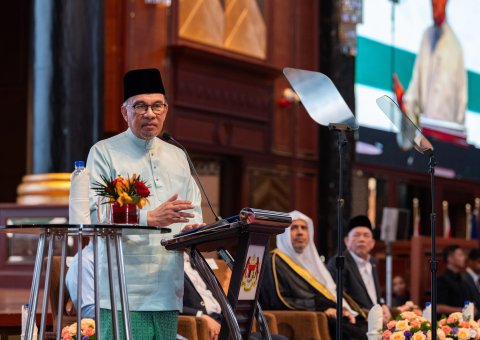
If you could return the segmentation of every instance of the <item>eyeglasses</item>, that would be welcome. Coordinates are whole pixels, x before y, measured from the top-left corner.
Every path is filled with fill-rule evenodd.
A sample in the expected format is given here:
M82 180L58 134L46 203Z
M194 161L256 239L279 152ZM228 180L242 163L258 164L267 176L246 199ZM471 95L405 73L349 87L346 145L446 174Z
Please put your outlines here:
M164 103L155 103L151 105L148 105L142 102L131 105L134 109L135 113L141 115L145 115L150 107L152 111L155 115L160 115L164 113L168 105Z

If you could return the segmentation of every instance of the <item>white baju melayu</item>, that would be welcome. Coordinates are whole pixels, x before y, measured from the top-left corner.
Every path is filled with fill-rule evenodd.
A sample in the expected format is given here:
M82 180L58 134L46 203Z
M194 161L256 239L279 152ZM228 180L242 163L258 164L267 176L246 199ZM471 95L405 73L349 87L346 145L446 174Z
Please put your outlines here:
M134 173L139 175L149 186L150 191L149 204L140 211L140 225L147 225L147 211L156 208L177 193L180 200L190 200L195 207L194 212L195 218L190 220L189 224L202 222L201 203L201 195L193 178L185 155L183 151L157 138L148 141L137 138L129 128L128 130L111 138L96 143L91 149L88 156L87 165L91 173L91 185L101 180L100 175L110 178L115 178L119 175L130 176ZM160 243L161 239L170 238L174 233L178 233L184 224L171 224L172 234L152 233L140 236L123 236L122 240L128 293L129 307L131 311L173 311L182 309L183 285L183 255L179 252L167 251ZM109 293L105 242L99 242L100 250L100 307L111 309ZM97 197L94 191L90 189L90 207L92 223L97 222ZM118 277L115 271L113 277Z
M409 114L422 114L429 118L439 119L464 125L467 102L467 81L461 45L448 24L444 22L440 28L430 27L424 32L421 42L420 50L417 56L411 81L403 99Z
M298 220L302 220L306 222L308 227L309 240L307 245L301 254L297 253L294 249L291 242L291 236L290 227L286 228L284 233L276 235L277 248L288 256L297 264L308 271L336 298L336 285L324 263L321 259L313 242L314 234L313 222L309 217L298 211L293 211L289 213L292 218L292 221ZM354 316L359 315L350 306L344 298L343 301L343 306L347 308Z

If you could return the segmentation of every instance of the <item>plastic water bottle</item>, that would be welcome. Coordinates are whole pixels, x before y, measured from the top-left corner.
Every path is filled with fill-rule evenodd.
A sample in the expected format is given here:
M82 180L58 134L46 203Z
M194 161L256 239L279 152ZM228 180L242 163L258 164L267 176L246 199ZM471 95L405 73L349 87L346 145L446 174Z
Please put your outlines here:
M71 176L71 181L69 203L69 224L90 224L89 195L89 187L90 183L89 172L85 167L84 161L74 161L75 169Z
M423 319L424 317L427 321L431 322L432 318L431 303L432 302L426 302L425 307L425 308L422 313Z
M75 169L72 174L72 178L79 175L81 172L85 171L85 165L84 161L75 161L74 164Z
M29 309L29 305L28 303L22 306L21 321L22 319L22 327L21 340L25 340L27 335L27 331L26 327ZM35 314L34 317L34 323L33 340L36 340L38 335L38 330L37 326L35 322Z
M469 306L471 305L471 302L469 300L465 300L464 302L464 306L462 310L463 319L466 321L473 320L474 314L473 316L474 310L473 306Z

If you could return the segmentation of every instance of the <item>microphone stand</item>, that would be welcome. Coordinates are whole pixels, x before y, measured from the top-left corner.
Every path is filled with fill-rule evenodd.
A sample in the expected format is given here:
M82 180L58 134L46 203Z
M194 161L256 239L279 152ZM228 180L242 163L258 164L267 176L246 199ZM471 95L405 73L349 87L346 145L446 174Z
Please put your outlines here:
M199 227L203 230L209 229L230 224L224 219L217 215L213 208L204 188L201 181L197 171L185 147L174 138L167 132L163 132L160 137L163 140L167 142L171 142L183 150L186 156L189 166L195 177L203 195L205 198L209 207L215 218L216 223L211 224L206 227Z
M437 339L437 294L437 277L438 263L436 255L436 226L435 219L436 221L435 206L435 167L436 163L433 151L428 154L429 158L429 170L431 182L431 212L430 216L431 232L431 259L430 263L431 279L431 321L432 339L435 340Z
M346 132L352 130L347 124L338 124L330 123L328 126L330 131L336 131L338 134L339 167L339 182L338 186L337 209L337 253L335 265L336 265L336 286L337 290L336 321L336 340L342 340L343 309L343 272L345 259L342 250L343 246L342 244L344 235L343 230L343 214L344 200L342 196L343 194L343 158L344 148L347 143Z

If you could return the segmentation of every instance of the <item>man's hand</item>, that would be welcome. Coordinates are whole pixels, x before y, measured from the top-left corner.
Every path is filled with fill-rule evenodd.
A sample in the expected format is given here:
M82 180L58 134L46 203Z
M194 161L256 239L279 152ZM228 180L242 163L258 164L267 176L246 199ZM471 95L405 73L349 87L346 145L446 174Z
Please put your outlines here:
M343 316L347 318L348 318L348 319L351 324L355 324L356 322L356 320L354 316L347 308L343 308Z
M186 200L177 200L179 194L175 194L165 202L156 208L147 212L147 225L152 226L156 226L165 227L171 224L176 223L187 223L189 219L194 217L194 214L183 212L185 210L193 209L194 207L190 201Z
M332 318L336 318L336 309L332 308L329 308L323 311L323 313L328 317Z
M207 224L205 223L199 223L195 224L191 224L184 226L181 230L181 232L184 232L192 230L203 226Z
M215 320L206 314L204 314L203 313L202 318L206 320L207 322L208 327L209 335L210 340L217 340L220 331L221 325Z
M393 77L393 90L396 96L397 102L400 108L403 112L407 112L404 110L406 109L403 101L403 97L405 92L404 88L399 79L397 75L394 72Z

